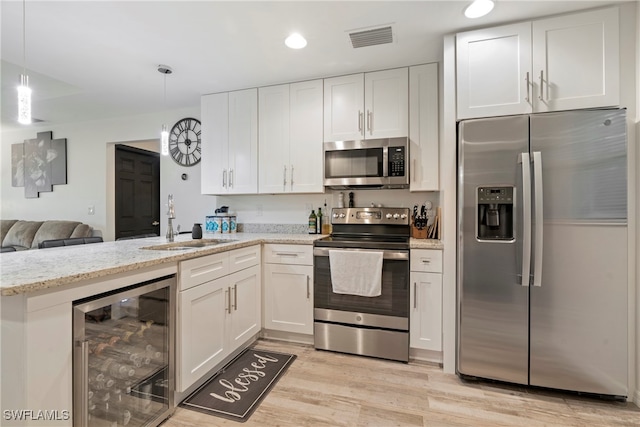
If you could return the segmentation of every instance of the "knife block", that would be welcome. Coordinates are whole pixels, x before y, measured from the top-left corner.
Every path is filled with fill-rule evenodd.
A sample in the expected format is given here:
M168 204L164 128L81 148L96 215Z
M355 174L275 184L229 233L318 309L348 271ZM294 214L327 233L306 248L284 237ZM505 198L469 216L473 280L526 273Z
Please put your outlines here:
M411 227L411 237L419 239L426 239L427 237L427 229L426 227L421 229L419 229L413 225Z

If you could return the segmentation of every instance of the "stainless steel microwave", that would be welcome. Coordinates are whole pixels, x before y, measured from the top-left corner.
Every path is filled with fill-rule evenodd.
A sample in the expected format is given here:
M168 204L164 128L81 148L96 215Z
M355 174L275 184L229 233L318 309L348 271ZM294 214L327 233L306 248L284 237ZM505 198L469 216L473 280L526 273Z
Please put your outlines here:
M370 188L374 189L387 188L409 188L409 173L408 166L409 162L408 143L408 137L329 142L324 142L324 186L336 189L359 189Z

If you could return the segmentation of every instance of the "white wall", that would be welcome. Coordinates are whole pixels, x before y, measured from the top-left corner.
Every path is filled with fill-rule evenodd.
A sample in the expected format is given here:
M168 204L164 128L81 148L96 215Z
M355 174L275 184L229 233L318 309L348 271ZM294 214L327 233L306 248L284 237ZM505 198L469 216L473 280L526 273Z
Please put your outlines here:
M32 125L16 130L3 131L0 146L0 217L32 220L61 219L82 221L101 231L107 239L113 238L113 224L109 225L112 214L110 196L113 192L113 146L117 143L153 140L157 138L163 120L170 125L183 117L200 117L199 106L191 109L172 111L155 114L98 121L71 123L52 126L45 124ZM53 191L40 193L40 198L28 199L24 197L24 187L11 187L11 145L35 138L37 132L52 131L54 138L67 138L67 185L54 185ZM167 157L162 157L161 162L161 193L164 198L169 190L177 194L179 199L188 196L192 204L197 207L206 204L212 197L199 195L199 165L189 168L180 167ZM189 213L196 209L185 209L182 213L184 219L193 222ZM190 179L184 182L179 179L182 170L190 175ZM95 215L88 215L88 206L95 206Z

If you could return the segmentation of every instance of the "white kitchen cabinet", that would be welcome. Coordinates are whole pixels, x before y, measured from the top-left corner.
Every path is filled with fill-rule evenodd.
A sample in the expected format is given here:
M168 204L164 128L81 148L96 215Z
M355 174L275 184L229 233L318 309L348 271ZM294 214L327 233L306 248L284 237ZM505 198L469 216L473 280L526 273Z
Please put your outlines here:
M259 193L311 193L324 191L323 180L323 80L315 80L303 82L259 88L259 176Z
M412 249L410 256L410 280L411 284L410 305L411 309L410 316L410 347L415 349L428 350L436 352L442 352L442 251L427 249Z
M313 264L312 245L282 245L268 244L263 247L265 252L264 275L264 329L308 335L313 335Z
M410 191L439 191L439 117L438 86L438 63L433 63L409 67L409 121L410 161Z
M312 292L313 266L278 264L264 264L265 284L265 329L313 335L313 297Z
M231 306L229 310L228 317L231 325L227 328L229 331L229 348L233 351L239 347L261 331L261 279L260 266L257 265L237 272L230 275L228 279Z
M179 293L178 304L179 328L176 351L179 355L176 383L177 391L184 391L222 361L229 353L225 331L228 303L228 283L225 277L220 279L213 280Z
M261 328L261 285L260 262L261 258L260 245L183 261L179 268L179 293L178 298L176 352L177 361L176 390L183 392L222 362L237 349L259 333ZM226 265L224 271L218 266Z
M258 108L257 88L239 91L201 96L202 136L201 189L202 194L257 194L258 182Z
M610 106L619 104L619 46L618 7L603 9L460 33L456 36L457 58L457 115L459 119Z
M457 52L457 107L458 119L515 114L531 113L531 87L527 83L527 74L531 82L531 22L520 23L478 30L457 34L456 38Z
M609 8L546 19L533 22L533 71L538 87L533 97L534 103L534 111L541 112L596 107L614 106L619 104L619 8Z
M336 141L399 137L406 137L408 133L408 67L329 78L324 80L324 142Z
M411 312L410 317L411 321L410 330L410 347L435 351L442 351L442 275L438 273L411 272L410 276L412 288L411 292L410 301Z

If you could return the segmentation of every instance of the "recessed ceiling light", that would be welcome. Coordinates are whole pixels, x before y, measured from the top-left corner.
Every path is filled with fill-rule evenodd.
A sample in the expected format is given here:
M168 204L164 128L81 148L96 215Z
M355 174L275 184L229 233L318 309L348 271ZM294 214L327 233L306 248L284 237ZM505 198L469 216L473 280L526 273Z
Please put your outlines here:
M295 49L299 49L303 48L307 45L307 41L306 40L303 36L297 33L294 33L290 35L290 36L286 38L285 43L289 48Z
M491 0L474 0L472 4L468 6L465 10L465 16L472 19L477 18L484 16L490 12L494 7L494 2Z

